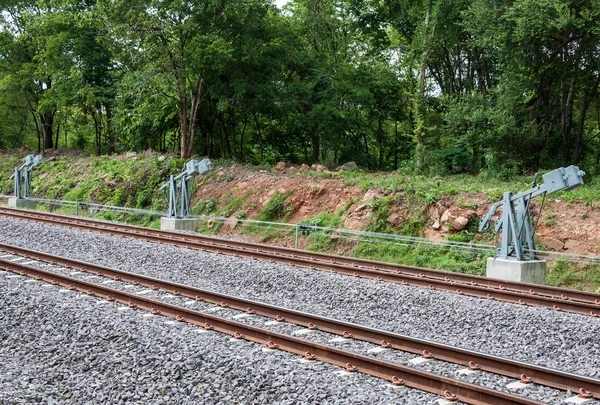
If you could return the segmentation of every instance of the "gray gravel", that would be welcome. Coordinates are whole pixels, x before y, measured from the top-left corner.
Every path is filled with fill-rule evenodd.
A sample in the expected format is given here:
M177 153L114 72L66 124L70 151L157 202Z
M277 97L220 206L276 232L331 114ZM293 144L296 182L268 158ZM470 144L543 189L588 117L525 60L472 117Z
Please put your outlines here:
M128 271L132 271L226 293L423 338L589 376L600 379L600 367L597 360L600 356L600 319L461 296L442 292L344 276L283 265L196 251L29 222L0 218L0 241L66 256Z
M362 353L395 363L452 378L460 379L464 381L509 393L514 393L552 405L560 405L571 395L562 391L532 384L521 390L513 391L506 386L515 380L503 376L482 372L465 376L456 373L465 366L434 360L425 363L413 365L409 360L419 357L413 354L395 350L386 351L375 354L368 350L377 346L367 342L352 340L347 340L343 342L332 342L336 335L316 330L301 336L313 342L341 347L346 350ZM83 273L74 274L73 270L41 262L32 263L29 259L24 258L28 265L41 268L47 271L68 275L96 283L110 283L110 287L132 293L143 292L146 297L190 308L199 311L264 328L273 330L279 333L293 334L301 328L290 323L265 324L272 319L256 315L250 317L236 318L236 316L245 315L242 311L225 308L220 308L210 303L193 301L185 297L174 296L163 291L151 291L142 286L133 286L128 283L115 281ZM11 256L5 260L16 260L19 256ZM59 289L59 293L69 293L64 289Z
M164 317L144 317L142 311L119 310L122 306L71 292L62 294L56 291L60 287L46 287L40 282L26 282L27 278L9 278L0 274L0 404L149 404L276 404L316 403L357 404L392 403L405 404L432 404L440 397L412 389L391 390L380 380L361 374L340 377L335 374L340 369L322 362L299 363L299 357L280 351L264 354L260 345L245 341L231 343L227 336L214 332L198 334L199 327L184 324L166 325Z

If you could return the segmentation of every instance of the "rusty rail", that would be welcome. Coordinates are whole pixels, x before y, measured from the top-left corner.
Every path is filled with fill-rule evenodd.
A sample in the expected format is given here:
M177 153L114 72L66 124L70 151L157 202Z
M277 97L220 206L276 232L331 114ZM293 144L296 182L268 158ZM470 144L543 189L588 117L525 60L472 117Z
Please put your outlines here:
M87 230L199 250L222 253L238 256L285 263L308 268L426 288L441 290L474 297L497 300L517 304L543 307L558 311L570 312L595 317L600 316L600 294L534 284L500 281L478 276L358 259L299 250L224 239L202 235L194 235L153 229L40 212L18 210L1 207L0 214L10 217L35 221Z
M581 388L600 398L600 381L587 377L471 351L368 327L262 303L168 281L145 276L80 261L4 244L0 244L0 251L100 276L147 287L156 290L162 290L172 294L252 313L278 320L282 320L299 325L346 337L378 344L388 342L391 348L418 354L429 352L437 359L471 367L478 366L483 370L517 379L522 375L530 377L537 383L559 389L576 391Z
M511 404L540 405L540 402L437 375L432 374L335 348L233 321L206 314L186 308L173 305L66 276L6 261L0 259L0 269L6 270L98 297L128 305L131 309L143 309L152 313L170 317L180 321L202 326L206 329L214 330L242 339L264 344L289 352L320 360L353 371L357 371L400 384L436 394L449 396L456 395L457 399L466 403L478 405L507 405Z

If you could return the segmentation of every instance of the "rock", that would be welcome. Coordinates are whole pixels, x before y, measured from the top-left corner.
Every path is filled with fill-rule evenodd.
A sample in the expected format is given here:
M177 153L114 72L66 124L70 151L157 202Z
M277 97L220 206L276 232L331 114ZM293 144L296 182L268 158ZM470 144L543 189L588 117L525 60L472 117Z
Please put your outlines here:
M357 213L358 212L359 212L367 208L367 205L366 204L362 204L358 206L353 212Z
M318 164L313 164L311 167L311 169L316 171L318 172L322 172L326 170L327 169L324 165Z
M537 239L540 243L554 250L562 250L564 247L564 243L557 239L549 237L542 236L538 236Z
M440 219L439 220L439 224L449 224L451 228L457 231L463 230L468 226L469 219L461 215L454 214L449 210L445 210Z
M127 152L125 155L126 158L130 158L135 157L137 156L137 152Z
M440 214L438 208L435 204L433 204L429 206L427 212L428 217L436 221L440 219Z
M340 166L336 169L337 171L346 170L357 170L359 169L358 165L354 162L350 161L352 162L347 162Z
M306 164L302 164L300 167L299 171L302 172L304 172L310 170L310 166L309 166Z
M388 217L387 222L390 224L396 226L400 224L402 220L402 216L401 213L393 213Z
M275 167L275 169L279 171L283 171L286 167L286 163L284 162L278 162Z
M442 214L439 221L441 224L445 224L449 222L449 210L445 210Z
M432 240L444 240L445 237L443 232L439 232L435 230L427 228L424 231L425 237Z
M292 174L297 172L298 170L297 168L292 166L293 167L288 167L290 168L286 171L291 174Z
M363 202L367 202L375 200L383 197L383 193L379 191L373 189L369 189L364 195L362 199Z
M350 216L346 219L344 224L345 228L352 230L362 230L366 224L368 219L364 218Z
M579 246L580 244L580 242L576 240L570 239L566 241L563 247L563 249L567 250L575 248Z
M48 163L56 160L56 158L57 157L53 156L45 160L45 163Z
M440 223L438 219L437 218L432 226L432 228L436 230L440 230L441 228L441 227Z
M463 216L459 216L455 218L450 217L450 223L454 229L458 231L466 229L467 225L468 225L469 219Z
M230 229L231 230L235 229L239 221L238 219L234 217L231 217L224 221L224 225L228 226Z
M166 156L162 155L158 157L158 161L162 162L166 160Z

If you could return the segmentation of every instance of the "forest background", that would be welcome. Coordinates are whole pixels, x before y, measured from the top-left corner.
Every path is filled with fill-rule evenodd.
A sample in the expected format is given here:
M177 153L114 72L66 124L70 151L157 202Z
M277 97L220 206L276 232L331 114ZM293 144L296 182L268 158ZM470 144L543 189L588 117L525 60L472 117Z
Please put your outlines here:
M600 2L589 0L292 0L281 8L266 0L3 0L0 25L0 149L69 147L100 155L148 149L179 152L185 158L196 155L238 160L249 164L320 163L330 167L352 160L366 170L403 170L432 175L465 172L505 177L577 163L593 177L600 169L600 41Z

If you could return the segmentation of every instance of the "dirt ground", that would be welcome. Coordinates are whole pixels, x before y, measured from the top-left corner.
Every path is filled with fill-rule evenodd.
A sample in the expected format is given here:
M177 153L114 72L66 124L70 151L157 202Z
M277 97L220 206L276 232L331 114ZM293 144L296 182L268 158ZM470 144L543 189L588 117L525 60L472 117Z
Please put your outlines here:
M342 226L347 229L363 229L368 223L376 200L390 194L389 190L372 188L365 191L356 186L347 186L341 178L317 178L301 174L298 167L287 167L282 170L253 170L235 164L225 168L218 168L212 179L200 185L192 199L193 206L199 200L218 199L220 208L233 199L243 197L243 202L231 217L243 211L246 219L254 219L276 192L283 194L291 192L285 202L293 208L286 220L291 223L306 221L325 211L334 213L349 205L342 215ZM548 250L595 255L600 254L600 209L580 203L569 203L559 200L549 199L545 204L536 237ZM427 222L422 236L438 240L456 231L440 220L446 210L452 217L472 218L484 216L492 204L487 195L480 193L464 193L456 195L441 196L434 204L423 204L415 206L403 196L394 194L387 221L391 229L399 230L409 216L422 216ZM540 202L536 200L531 208L535 218ZM224 227L222 233L235 233L231 228ZM327 177L326 171L322 177Z

